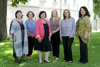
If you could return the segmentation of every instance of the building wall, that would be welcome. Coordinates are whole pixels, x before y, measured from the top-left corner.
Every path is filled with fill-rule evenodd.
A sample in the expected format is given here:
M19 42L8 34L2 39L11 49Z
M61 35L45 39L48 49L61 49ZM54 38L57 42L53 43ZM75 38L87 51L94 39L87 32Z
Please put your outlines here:
M75 18L75 21L79 20L78 19L78 12L81 6L85 6L89 9L91 16L91 20L93 20L93 15L94 17L93 10L93 4L92 0L66 0L66 3L65 0L28 0L28 3L24 5L23 4L19 4L17 8L13 7L11 7L11 3L12 2L8 1L7 12L7 31L9 35L9 31L11 20L13 20L15 17L15 13L17 10L21 10L23 14L23 19L24 21L29 18L26 17L27 12L29 11L33 11L35 14L34 20L40 19L38 17L39 12L43 10L45 10L47 13L47 18L45 19L49 19L51 16L51 11L55 9L58 11L60 17L63 18L63 10L65 9L69 9L71 13L71 16Z

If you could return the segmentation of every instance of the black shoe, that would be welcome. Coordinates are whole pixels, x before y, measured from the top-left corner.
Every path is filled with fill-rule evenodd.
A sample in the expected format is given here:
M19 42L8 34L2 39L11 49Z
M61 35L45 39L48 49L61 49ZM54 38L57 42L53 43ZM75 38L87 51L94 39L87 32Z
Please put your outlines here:
M25 60L21 59L20 62L27 62Z
M15 63L20 63L20 61L15 61Z
M44 62L49 63L51 63L45 60L44 61Z
M79 62L79 64L85 64L83 62Z
M20 63L18 60L18 58L16 58L15 61L15 63Z
M24 59L25 55L24 53L21 57L21 60L19 61L24 62L26 61Z
M63 62L68 62L65 60L63 60Z
M68 61L71 63L73 63L73 61Z
M15 63L20 63L20 61L15 61Z

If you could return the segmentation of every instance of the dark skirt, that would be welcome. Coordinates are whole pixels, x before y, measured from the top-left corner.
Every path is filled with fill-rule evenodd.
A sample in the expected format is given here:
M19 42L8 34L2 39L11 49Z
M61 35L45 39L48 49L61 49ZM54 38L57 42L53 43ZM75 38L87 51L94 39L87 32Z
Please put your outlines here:
M44 37L44 38L41 43L37 41L39 40L37 39L36 38L35 43L34 50L38 50L44 52L51 51L51 42L50 42L48 37Z

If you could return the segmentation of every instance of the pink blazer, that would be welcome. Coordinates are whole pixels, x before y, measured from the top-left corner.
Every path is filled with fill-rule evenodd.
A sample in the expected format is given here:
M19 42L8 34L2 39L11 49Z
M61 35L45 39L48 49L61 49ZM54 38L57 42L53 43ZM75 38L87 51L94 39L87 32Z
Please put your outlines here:
M36 21L35 32L35 36L36 34L35 38L38 39L38 37L41 37L42 40L44 37L44 32L45 34L44 29L44 27L41 19L40 19ZM49 37L51 34L51 29L49 21L45 19L45 20L49 27Z

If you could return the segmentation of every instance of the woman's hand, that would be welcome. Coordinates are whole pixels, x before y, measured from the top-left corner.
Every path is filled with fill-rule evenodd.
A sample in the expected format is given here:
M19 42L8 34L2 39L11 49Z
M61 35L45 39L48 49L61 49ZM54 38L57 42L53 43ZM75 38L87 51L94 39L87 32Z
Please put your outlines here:
M35 37L35 33L34 35L32 34L30 34L31 37Z
M60 37L61 42L62 41L62 37Z
M87 35L84 35L84 39L86 40L87 39Z
M42 40L39 36L38 41L39 42L40 42L41 44Z
M88 32L86 30L85 33L84 38L86 41L87 37Z
M13 34L10 34L10 40L13 44Z
M51 38L49 38L49 41L51 41Z
M56 31L52 31L52 34L56 33Z
M30 35L32 38L35 37L35 33L34 35L28 32L27 31L28 35Z
M49 36L49 41L51 41L51 37L52 35Z
M13 39L11 38L10 39L10 40L13 44Z
M72 35L70 35L69 38L72 38Z

